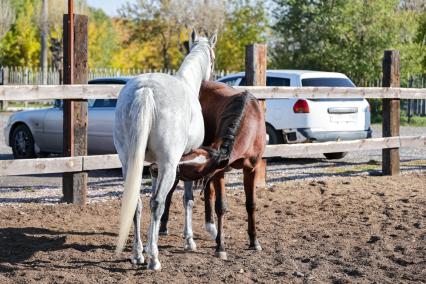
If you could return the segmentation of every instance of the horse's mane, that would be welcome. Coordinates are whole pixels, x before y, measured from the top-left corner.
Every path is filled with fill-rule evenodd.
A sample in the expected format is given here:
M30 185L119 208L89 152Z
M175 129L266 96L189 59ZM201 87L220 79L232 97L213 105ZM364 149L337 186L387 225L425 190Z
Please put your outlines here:
M238 134L245 111L246 106L249 101L257 99L250 93L244 90L244 92L234 95L227 105L222 113L219 124L220 128L216 134L216 139L221 139L222 143L219 149L219 162L229 159L232 152L236 137Z

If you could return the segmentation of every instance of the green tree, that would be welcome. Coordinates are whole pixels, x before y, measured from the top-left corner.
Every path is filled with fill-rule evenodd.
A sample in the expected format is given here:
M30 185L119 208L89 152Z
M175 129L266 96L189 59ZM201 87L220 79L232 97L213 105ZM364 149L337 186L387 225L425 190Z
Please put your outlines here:
M21 0L17 1L15 0L14 2L16 13L16 20L9 31L0 42L0 65L16 65L34 67L38 67L39 63L40 49L39 32L36 25L34 25L35 9L34 1L28 0Z
M421 72L426 75L426 12L423 12L419 18L419 22L418 29L416 35L416 41L419 45L422 52L420 58L422 67Z
M216 68L235 71L244 69L245 61L245 46L249 44L265 42L268 29L268 22L264 5L264 1L256 1L234 0L228 3L227 11L225 17L225 21L223 27L219 32L218 37L218 41L216 47Z
M381 70L381 61L384 49L400 49L402 56L402 68L405 73L413 72L418 69L418 64L412 59L419 56L419 50L410 45L414 40L416 25L414 20L418 13L408 12L401 8L399 0L355 0L351 1L335 0L312 1L308 0L274 0L277 7L273 13L277 21L273 27L278 37L277 43L273 55L273 63L275 67L303 69L315 69L329 71L340 71L348 74L356 81L380 78Z
M112 66L113 62L113 58L115 54L119 51L119 47L118 36L111 19L102 10L98 9L90 8L89 25L88 29L88 33L89 59L89 68L98 67L107 67Z

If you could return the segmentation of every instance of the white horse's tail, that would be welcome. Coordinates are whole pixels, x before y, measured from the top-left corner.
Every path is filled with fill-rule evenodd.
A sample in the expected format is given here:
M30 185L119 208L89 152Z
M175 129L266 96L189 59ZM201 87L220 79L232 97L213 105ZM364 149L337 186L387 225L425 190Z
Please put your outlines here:
M137 95L131 106L129 115L132 121L132 125L129 131L130 136L127 168L121 205L120 218L120 227L116 250L117 254L121 253L125 245L130 230L133 217L136 209L141 186L143 167L148 138L154 118L155 112L155 104L152 89L148 88L144 88L139 90Z

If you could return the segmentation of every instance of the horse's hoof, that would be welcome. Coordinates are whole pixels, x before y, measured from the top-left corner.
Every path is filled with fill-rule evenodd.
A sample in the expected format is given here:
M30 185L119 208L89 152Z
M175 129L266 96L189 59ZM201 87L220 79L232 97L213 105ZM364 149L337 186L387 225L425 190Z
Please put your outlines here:
M215 240L217 235L217 231L216 227L214 223L206 223L205 225L205 229L209 234L211 239L214 240Z
M216 251L215 254L215 256L221 259L222 260L227 260L227 253L224 251Z
M157 271L161 270L161 264L158 260L156 261L151 261L151 260L148 262L147 269Z
M141 254L140 256L133 256L131 260L132 264L137 265L143 264L144 262L144 258Z
M190 238L185 240L184 250L187 251L196 251L197 249L196 245L192 238Z
M159 235L163 236L167 236L168 234L168 229L164 229L166 230L161 230L159 231Z
M256 240L253 245L252 243L249 247L249 249L258 251L262 251L262 248L259 242Z

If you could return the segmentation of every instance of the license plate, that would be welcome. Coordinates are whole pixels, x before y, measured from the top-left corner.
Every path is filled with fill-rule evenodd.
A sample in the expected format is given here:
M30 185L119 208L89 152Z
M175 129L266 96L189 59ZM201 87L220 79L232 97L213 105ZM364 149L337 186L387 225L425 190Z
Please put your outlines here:
M355 122L357 118L357 113L352 113L350 114L330 114L330 121L333 122L338 123L343 122L341 123L348 122Z

